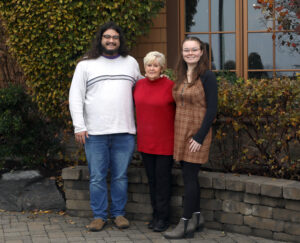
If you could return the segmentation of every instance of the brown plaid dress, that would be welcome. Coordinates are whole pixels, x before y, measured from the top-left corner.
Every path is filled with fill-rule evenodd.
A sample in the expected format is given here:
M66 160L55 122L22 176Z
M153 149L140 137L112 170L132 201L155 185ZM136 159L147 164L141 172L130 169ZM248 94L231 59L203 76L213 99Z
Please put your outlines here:
M209 154L209 150L212 138L212 127L209 131L205 138L201 147L200 151L196 152L189 152L189 141L197 132L200 128L206 112L206 107L205 92L201 80L197 80L195 85L191 86L185 82L179 85L178 89L173 89L173 96L175 100L176 104L175 126L174 143L174 157L175 161L182 161L182 160L187 162L205 164L208 160Z

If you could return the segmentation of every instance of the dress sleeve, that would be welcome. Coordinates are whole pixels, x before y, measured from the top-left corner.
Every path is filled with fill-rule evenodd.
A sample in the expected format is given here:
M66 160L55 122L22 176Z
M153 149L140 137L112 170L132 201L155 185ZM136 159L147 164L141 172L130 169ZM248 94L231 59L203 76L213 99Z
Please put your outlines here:
M193 139L199 143L202 144L216 116L217 112L218 96L217 85L217 81L214 73L210 71L207 71L201 79L205 93L206 102L207 106L206 114L205 115L201 126L197 133L193 136Z

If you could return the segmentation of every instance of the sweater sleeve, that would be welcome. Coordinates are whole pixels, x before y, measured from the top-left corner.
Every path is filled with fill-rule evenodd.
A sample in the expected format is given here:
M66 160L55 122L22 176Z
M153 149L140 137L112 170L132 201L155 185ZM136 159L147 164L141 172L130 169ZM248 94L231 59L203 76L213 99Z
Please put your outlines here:
M207 71L201 79L205 93L206 102L207 106L206 114L205 115L201 126L197 133L193 136L193 139L199 143L202 144L216 116L217 112L218 95L217 90L217 81L214 73L210 71Z
M69 107L73 123L74 128L76 133L84 131L88 131L87 130L84 119L84 106L86 91L86 76L84 71L83 64L82 62L79 62L75 70L72 81L69 93Z

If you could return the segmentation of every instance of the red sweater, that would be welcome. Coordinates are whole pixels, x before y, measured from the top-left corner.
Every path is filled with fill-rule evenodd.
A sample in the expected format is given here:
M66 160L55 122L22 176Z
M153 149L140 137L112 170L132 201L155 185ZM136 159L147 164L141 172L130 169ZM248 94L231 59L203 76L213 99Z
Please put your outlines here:
M165 77L162 77L152 81L146 78L139 80L136 85L134 91L134 98L136 110L137 132L137 141L138 151L151 154L166 155L173 155L174 135L175 103L172 94L172 90L174 82Z

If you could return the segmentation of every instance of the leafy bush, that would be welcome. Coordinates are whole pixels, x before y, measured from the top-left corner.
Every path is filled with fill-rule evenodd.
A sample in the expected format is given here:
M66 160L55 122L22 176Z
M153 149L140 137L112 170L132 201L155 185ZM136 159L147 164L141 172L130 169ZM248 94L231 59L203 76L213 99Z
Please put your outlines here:
M164 0L149 0L137 1L115 0L75 1L69 0L49 1L51 0L12 0L8 1L0 1L0 16L6 29L8 36L8 45L11 51L16 57L25 74L30 93L41 111L49 117L54 118L70 125L70 118L68 110L68 91L75 67L77 59L86 51L91 40L100 25L110 20L114 21L122 27L125 33L126 39L131 47L135 41L137 36L141 36L148 31L153 17L164 5Z
M300 76L297 80L286 78L263 79L259 80L255 79L247 80L238 79L234 84L223 78L219 78L219 115L218 119L222 121L219 125L216 133L216 137L223 146L224 158L229 149L225 142L229 135L228 131L231 129L234 148L231 148L235 154L229 154L230 159L236 160L230 171L237 171L245 168L245 163L249 162L256 166L257 172L265 175L300 179L300 158L292 155L291 150L293 146L295 151L299 151L300 133Z
M11 86L7 88L0 89L0 168L2 168L7 161L19 161L18 167L29 168L35 168L42 165L49 159L56 158L60 149L58 134L59 132L56 125L46 120L41 117L35 104L34 104L21 86Z

